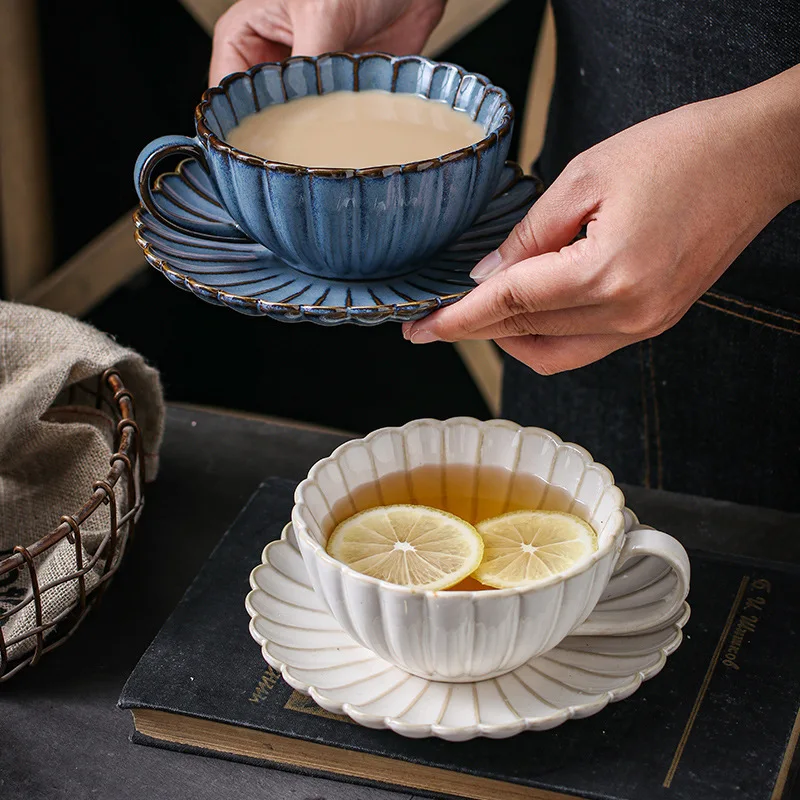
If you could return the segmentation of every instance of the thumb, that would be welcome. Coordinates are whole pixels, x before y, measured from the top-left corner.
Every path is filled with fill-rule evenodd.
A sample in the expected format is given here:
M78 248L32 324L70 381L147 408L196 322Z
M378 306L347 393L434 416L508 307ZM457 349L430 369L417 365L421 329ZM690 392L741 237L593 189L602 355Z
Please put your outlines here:
M545 253L557 251L571 243L580 231L587 216L596 204L589 193L579 191L572 181L565 180L562 174L533 205L528 213L514 228L498 249L490 253L472 269L470 276L478 283L482 283L494 274L519 262Z
M354 20L346 4L338 4L332 13L324 15L318 10L318 4L301 2L296 4L292 14L293 42L291 56L317 56L323 53L347 50L352 34Z

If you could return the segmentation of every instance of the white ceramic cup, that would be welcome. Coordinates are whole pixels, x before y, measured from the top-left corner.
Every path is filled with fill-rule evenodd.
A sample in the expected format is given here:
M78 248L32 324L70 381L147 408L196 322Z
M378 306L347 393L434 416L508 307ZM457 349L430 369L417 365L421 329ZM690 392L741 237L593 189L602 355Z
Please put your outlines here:
M355 640L395 666L426 679L459 682L487 679L509 672L556 646L566 635L627 634L656 628L680 612L689 589L690 569L687 554L679 542L668 534L639 526L625 532L624 497L607 468L594 462L586 450L540 428L524 428L505 420L480 421L469 418L456 418L444 421L420 419L399 428L384 428L340 446L332 455L316 463L296 490L292 522L311 582L343 629ZM419 591L366 576L333 559L324 549L331 522L331 510L359 486L379 483L385 476L431 464L503 467L513 476L520 473L538 476L543 482L542 497L531 497L531 506L571 511L585 517L598 534L598 550L562 574L526 587L486 591ZM631 558L646 555L663 559L675 573L674 590L633 623L626 612L605 611L583 625L602 595L613 573Z

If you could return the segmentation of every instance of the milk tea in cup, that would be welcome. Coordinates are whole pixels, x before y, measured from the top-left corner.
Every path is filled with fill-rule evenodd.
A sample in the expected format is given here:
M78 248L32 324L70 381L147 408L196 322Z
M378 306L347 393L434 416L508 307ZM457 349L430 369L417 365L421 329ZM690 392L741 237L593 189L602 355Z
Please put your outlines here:
M290 102L269 106L247 117L227 134L226 140L237 149L277 162L312 167L350 168L354 169L426 161L477 143L486 136L484 128L463 111L456 110L449 105L412 94L401 94L380 90L368 90L359 92L340 91L295 99Z
M380 53L331 53L313 57L293 57L279 63L265 63L231 75L205 92L194 113L196 136L167 135L157 138L143 148L134 167L134 183L142 205L161 225L184 236L226 242L215 222L166 214L153 194L153 181L162 160L175 155L194 158L209 175L210 200L227 211L244 236L263 246L286 265L325 280L372 281L402 275L467 232L500 189L510 145L514 113L505 91L480 76L453 65L416 56L395 57Z

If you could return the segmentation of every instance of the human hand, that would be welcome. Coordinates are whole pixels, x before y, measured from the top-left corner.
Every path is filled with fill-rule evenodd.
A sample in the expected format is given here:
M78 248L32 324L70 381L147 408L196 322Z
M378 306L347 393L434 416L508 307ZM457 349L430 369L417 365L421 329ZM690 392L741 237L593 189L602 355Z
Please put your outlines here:
M543 375L587 365L624 346L659 334L675 324L777 212L800 196L800 151L796 137L800 73L796 68L760 85L731 95L686 106L640 123L606 140L575 158L534 206L501 247L473 269L472 276L479 284L465 299L418 322L404 325L404 337L420 344L439 340L494 339L503 350ZM573 241L585 225L586 237Z
M418 53L442 15L446 0L240 0L218 19L215 27L209 80L212 87L230 73L244 70L257 63L282 60L291 55L313 56L332 51L383 51L398 55Z

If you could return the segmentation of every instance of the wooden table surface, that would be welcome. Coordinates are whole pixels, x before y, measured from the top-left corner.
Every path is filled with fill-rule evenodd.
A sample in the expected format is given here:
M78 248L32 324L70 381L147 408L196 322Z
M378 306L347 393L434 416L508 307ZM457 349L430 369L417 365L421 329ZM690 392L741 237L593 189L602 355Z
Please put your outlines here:
M6 800L49 800L60 798L228 800L260 797L278 800L388 800L411 796L241 764L134 745L127 740L133 728L130 714L115 708L119 693L131 670L245 501L263 479L272 475L301 480L311 465L346 438L343 434L202 410L170 407L159 478L148 490L143 518L121 568L106 596L66 645L47 655L37 667L25 670L0 689L0 796ZM799 516L644 489L626 488L627 500L643 521L669 531L691 547L800 562Z

